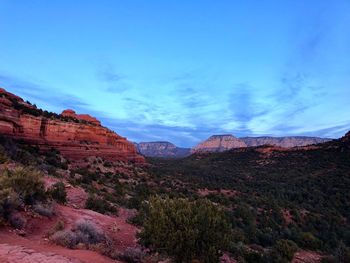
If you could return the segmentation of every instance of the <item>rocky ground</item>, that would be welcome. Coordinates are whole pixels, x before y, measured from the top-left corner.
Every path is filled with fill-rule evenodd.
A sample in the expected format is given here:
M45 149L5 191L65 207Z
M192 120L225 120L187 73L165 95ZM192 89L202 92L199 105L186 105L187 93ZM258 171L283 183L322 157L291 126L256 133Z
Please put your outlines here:
M57 204L55 208L55 217L49 218L40 216L29 213L24 213L27 220L27 227L22 231L18 231L8 227L0 229L0 262L12 263L33 262L60 262L64 263L69 262L90 262L99 263L118 262L100 254L98 252L84 249L70 249L56 245L49 241L47 234L54 225L60 220L65 223L65 228L70 228L77 220L84 219L93 222L103 230L114 242L116 251L123 251L127 248L137 246L137 240L136 238L137 228L127 222L128 218L134 214L132 210L120 208L118 217L114 216L105 215L89 210L81 208L87 197L87 195L83 189L78 187L67 186L68 202L66 206ZM54 183L58 180L52 177L45 177L45 183L48 186Z
M299 251L294 255L294 259L293 259L292 263L316 263L321 262L322 258L323 257L319 254L311 251Z
M81 262L80 260L72 259L53 253L38 252L38 251L21 246L12 245L4 244L0 244L0 261L4 263L30 263L35 262L42 263L46 262L47 263L72 263L77 262L75 263Z

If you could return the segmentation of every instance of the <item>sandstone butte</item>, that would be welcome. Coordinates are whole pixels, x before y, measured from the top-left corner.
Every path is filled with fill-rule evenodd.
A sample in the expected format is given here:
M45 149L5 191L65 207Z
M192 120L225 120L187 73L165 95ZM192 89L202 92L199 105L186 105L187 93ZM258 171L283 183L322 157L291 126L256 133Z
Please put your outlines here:
M66 110L59 114L50 113L41 110L32 105L21 98L0 88L0 134L25 143L38 146L41 150L46 151L52 149L57 149L66 158L72 161L78 161L90 156L97 156L110 161L129 161L137 163L144 163L146 159L137 153L135 146L125 138L120 136L114 132L105 127L101 126L100 121L86 114L77 114L72 110Z
M228 150L234 148L244 148L248 146L241 140L237 138L232 135L213 135L193 148L191 150L192 153L199 152L220 152Z

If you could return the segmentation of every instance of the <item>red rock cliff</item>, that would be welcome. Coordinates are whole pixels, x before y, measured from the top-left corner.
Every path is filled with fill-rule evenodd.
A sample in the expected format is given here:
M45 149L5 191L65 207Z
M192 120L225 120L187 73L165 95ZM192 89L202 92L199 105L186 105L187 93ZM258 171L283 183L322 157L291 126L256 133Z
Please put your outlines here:
M43 150L47 150L54 148L60 151L62 155L71 160L79 160L89 156L99 156L107 160L114 161L120 160L125 161L131 161L140 163L144 162L144 158L138 154L134 145L125 138L102 126L97 119L85 114L79 115L72 110L64 110L61 115L45 112L23 101L23 99L0 88L0 134L10 137L14 139L19 139L30 144L37 145Z

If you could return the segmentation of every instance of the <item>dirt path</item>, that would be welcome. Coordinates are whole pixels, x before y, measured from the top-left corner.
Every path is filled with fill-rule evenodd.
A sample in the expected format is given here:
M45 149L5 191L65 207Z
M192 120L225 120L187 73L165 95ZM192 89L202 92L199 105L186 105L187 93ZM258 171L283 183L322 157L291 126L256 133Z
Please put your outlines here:
M0 262L12 262L16 263L29 262L47 262L78 263L83 262L90 263L88 262L101 263L114 263L118 262L97 253L97 252L85 250L73 250L51 244L46 239L38 240L33 240L29 238L19 236L12 232L6 230L0 232Z

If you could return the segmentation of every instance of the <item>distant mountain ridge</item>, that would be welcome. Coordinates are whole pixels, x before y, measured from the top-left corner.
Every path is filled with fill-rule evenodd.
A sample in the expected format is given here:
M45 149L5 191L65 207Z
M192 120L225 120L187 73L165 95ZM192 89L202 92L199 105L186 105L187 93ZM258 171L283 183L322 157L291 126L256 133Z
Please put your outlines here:
M267 145L272 145L285 148L290 148L298 146L305 146L314 144L323 143L333 139L316 137L298 136L274 137L267 136L261 137L246 137L238 138L232 135L228 134L223 135L214 135L210 137L206 140L200 143L196 146L191 149L191 153L202 152L220 152L225 151L236 148L252 147L256 146Z
M302 136L291 136L279 137L263 136L261 137L241 137L240 139L245 142L248 147L258 146L265 145L273 145L281 147L288 148L299 146L305 146L314 144L323 143L331 140L333 139L327 138L314 137Z
M333 139L327 138L300 136L296 136L274 137L270 136L250 137L242 137L238 138L230 134L224 134L222 135L213 135L192 148L185 148L179 147L170 142L166 141L144 142L134 143L139 153L148 157L171 158L180 158L185 157L193 153L204 152L221 152L237 148L255 147L265 145L271 145L286 148L290 148L298 146L305 146L322 143L332 140Z
M145 156L150 157L172 158L178 158L185 157L189 155L190 155L190 148L186 148L178 147L175 145L169 142L165 141L157 141L155 142L145 142L135 143L136 149L137 147L138 152Z

